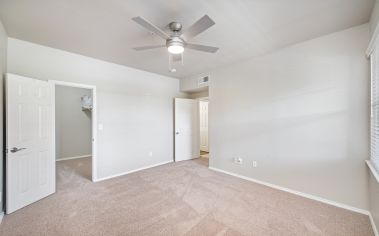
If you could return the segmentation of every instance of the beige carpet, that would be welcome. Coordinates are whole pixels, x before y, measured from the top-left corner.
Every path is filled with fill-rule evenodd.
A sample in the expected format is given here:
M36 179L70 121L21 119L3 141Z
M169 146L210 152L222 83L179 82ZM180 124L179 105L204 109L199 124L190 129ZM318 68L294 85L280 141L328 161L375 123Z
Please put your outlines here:
M57 193L5 217L0 227L0 235L108 235L230 235L355 235L360 236L373 235L368 217L342 209L331 206L212 171L207 168L208 159L200 159L169 164L136 173L97 183L90 182L90 159L84 159L63 161L58 164L57 176L58 174Z

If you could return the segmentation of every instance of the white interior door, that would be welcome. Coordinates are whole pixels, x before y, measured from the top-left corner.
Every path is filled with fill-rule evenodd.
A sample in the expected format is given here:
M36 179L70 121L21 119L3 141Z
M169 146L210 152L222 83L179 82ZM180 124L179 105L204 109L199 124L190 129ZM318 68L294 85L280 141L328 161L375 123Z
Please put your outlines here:
M200 154L199 135L199 104L197 100L176 98L175 101L175 161L190 160L188 159L198 158Z
M7 146L6 163L6 213L8 214L49 195L55 192L55 168L54 143L53 98L54 89L52 85L47 82L11 74L7 74L6 85L6 120L7 124L6 141Z
M201 151L209 152L208 137L208 101L200 101L199 105L200 105L200 148Z

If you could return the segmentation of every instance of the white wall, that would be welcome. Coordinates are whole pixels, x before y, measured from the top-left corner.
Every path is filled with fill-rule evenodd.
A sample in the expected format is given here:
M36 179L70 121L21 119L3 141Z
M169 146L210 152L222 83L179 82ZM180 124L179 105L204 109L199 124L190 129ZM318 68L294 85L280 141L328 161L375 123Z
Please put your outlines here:
M45 80L51 79L93 85L97 85L98 123L103 124L104 129L98 132L98 179L159 163L173 160L173 98L184 96L179 90L179 80L122 66L67 52L38 45L27 42L9 38L8 43L8 72ZM154 153L152 157L148 155L150 151Z
M59 159L87 155L91 155L92 151L91 142L92 137L91 130L92 125L91 118L91 111L87 110L82 110L81 98L85 95L91 96L91 90L87 89L64 86L56 86L55 90L56 126L56 158Z
M363 209L368 210L368 172L364 162L369 156L369 63L364 53L368 44L370 27L366 24L292 46L259 58L253 59L216 70L211 73L210 88L210 145L211 149L210 166L309 194ZM243 165L232 164L232 157L242 157L244 161ZM253 159L259 163L257 168L252 167Z
M0 153L3 154L3 147L4 143L3 140L3 134L5 130L3 126L3 113L4 107L2 106L3 102L3 96L4 96L3 92L4 74L6 73L7 57L7 35L1 21L0 22L0 105L1 103L0 114ZM3 193L3 155L1 155L0 166L0 192ZM3 209L2 194L0 194L0 211L1 213Z

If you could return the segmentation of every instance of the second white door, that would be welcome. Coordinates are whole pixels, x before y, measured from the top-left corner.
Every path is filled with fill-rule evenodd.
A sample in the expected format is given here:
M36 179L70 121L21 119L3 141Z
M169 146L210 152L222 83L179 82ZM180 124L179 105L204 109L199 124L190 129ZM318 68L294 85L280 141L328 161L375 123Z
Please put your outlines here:
M193 99L189 99L175 98L175 161L189 160L200 156L199 133L199 102Z

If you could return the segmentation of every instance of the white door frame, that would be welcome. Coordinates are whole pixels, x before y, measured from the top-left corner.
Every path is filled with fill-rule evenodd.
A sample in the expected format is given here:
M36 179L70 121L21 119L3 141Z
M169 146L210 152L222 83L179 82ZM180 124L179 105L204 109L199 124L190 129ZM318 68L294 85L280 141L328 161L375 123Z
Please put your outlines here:
M210 159L212 154L211 152L210 137L210 124L209 122L210 118L209 120L210 114L209 109L210 101L209 96L205 97L199 97L198 99L199 103L200 101L204 101L208 102L208 152L209 154L208 159Z
M202 144L202 139L203 135L202 130L203 132L202 119L204 117L202 117L204 113L202 112L202 108L201 104L204 103L208 104L207 105L207 110L206 114L207 118L206 137L207 136L206 140L207 144L205 150L206 148L206 152L209 152L209 128L208 109L209 101L205 99L199 99L199 117L200 119L199 124L200 132L199 130L200 139L199 137L200 143L200 150L201 152L204 147Z
M92 107L92 157L92 182L96 182L97 178L97 107L96 90L96 86L76 83L68 82L53 80L49 80L48 82L53 84L54 92L54 97L53 95L54 100L53 105L54 114L53 112L54 132L54 145L53 143L54 149L54 157L56 153L55 150L56 146L55 141L55 88L57 85L80 88L88 89L92 90L92 98L93 102Z
M198 100L201 101L205 101L209 102L209 97L199 97Z

